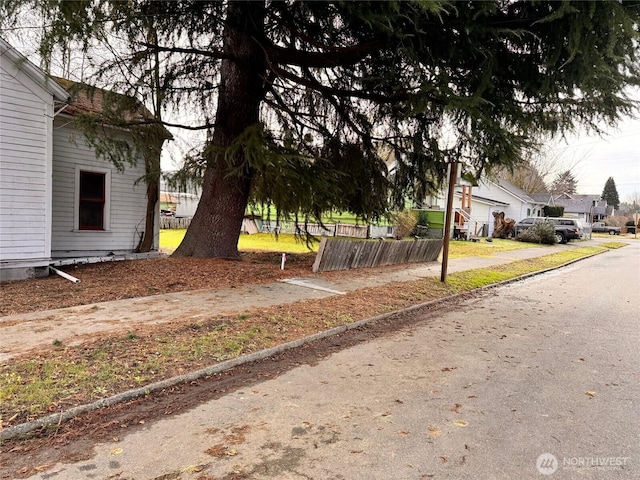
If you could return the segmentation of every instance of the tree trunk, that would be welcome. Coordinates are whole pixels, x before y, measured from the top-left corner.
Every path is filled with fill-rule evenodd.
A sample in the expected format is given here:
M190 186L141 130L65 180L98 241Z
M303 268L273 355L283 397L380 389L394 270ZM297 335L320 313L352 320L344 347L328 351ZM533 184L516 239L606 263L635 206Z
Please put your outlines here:
M153 160L145 159L145 169L146 177L145 181L147 186L147 205L145 219L145 227L143 235L135 252L143 253L151 251L153 245L155 229L155 221L157 206L159 199L159 180L160 182L159 168L160 158L158 153L157 158Z
M161 125L155 125L138 130L139 142L143 149L145 162L145 182L147 186L147 203L144 235L141 240L136 252L149 252L153 248L155 232L155 221L158 210L160 191L161 161L162 146L165 140L172 137ZM160 80L160 59L157 51L153 56L153 74L151 82L153 95L155 104L154 109L154 118L161 123L162 104L164 96ZM149 17L145 23L148 41L153 44L158 44L157 32L153 24L153 18Z
M202 196L185 238L173 255L182 257L187 256L206 258L215 257L239 259L237 244L250 190L253 171L245 163L244 155L240 153L232 158L225 158L224 149L229 146L248 128L258 123L260 105L264 97L263 79L266 69L264 54L258 42L264 37L264 27L265 7L263 2L241 2L230 1L227 8L227 15L223 42L225 53L230 56L221 62L220 85L215 125L207 159L208 165L204 175Z

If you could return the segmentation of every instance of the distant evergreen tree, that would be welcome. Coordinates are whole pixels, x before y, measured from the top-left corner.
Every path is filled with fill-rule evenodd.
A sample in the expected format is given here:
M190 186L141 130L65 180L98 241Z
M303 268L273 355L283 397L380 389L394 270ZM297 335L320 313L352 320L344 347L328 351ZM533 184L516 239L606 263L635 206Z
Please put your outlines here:
M601 197L602 199L607 201L607 204L612 206L616 209L618 209L620 202L619 197L613 177L609 177L605 184Z

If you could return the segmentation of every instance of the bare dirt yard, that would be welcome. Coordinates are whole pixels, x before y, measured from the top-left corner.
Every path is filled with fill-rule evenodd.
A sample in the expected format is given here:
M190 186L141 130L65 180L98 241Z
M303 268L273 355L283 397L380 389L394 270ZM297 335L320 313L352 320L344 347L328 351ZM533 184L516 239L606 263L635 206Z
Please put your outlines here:
M119 261L61 267L60 269L80 279L80 283L73 283L54 274L45 278L2 283L0 287L2 298L0 305L0 316L30 312L174 292L211 288L220 289L247 284L269 283L282 278L310 275L315 253L287 255L286 270L280 270L281 255L277 253L250 252L242 254L242 261L215 259L174 258L169 257L145 260Z

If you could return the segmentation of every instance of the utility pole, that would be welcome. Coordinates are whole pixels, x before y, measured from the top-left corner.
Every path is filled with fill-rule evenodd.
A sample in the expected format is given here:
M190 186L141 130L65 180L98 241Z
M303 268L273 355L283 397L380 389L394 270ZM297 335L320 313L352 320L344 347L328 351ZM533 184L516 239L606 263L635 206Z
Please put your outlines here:
M450 169L448 191L447 199L445 225L443 241L443 253L441 273L441 282L446 282L449 249L450 235L452 216L454 189L457 176L457 168L458 164L455 162L450 164Z

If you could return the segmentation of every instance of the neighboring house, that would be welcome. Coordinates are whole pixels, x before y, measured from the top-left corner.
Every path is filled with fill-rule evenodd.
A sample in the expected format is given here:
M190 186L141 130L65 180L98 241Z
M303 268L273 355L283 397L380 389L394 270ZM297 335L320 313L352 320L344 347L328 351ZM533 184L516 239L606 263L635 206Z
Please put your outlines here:
M177 207L180 202L178 198L171 193L161 192L160 195L160 209L162 213L167 212L172 212L174 215Z
M0 280L8 280L47 275L52 259L115 255L134 252L144 229L147 204L145 183L139 180L145 173L144 161L140 159L135 166L127 166L121 173L110 163L97 157L96 153L86 142L83 134L74 127L74 116L80 113L96 112L102 107L102 90L96 89L90 98L80 90L73 98L55 81L21 55L6 42L0 38ZM125 130L104 126L106 134L130 141L132 136ZM153 249L158 250L158 222L156 218ZM160 210L156 204L156 217Z
M590 195L570 194L564 194L554 196L550 194L539 194L535 195L536 199L544 203L544 205L556 206L560 206L564 207L564 217L579 219L583 223L589 225L593 216L593 222L601 221L607 216L613 214L613 207L607 205L606 200L601 200L600 195L594 194Z
M189 188L189 192L180 190L170 186L170 183L161 178L160 186L161 190L161 194L167 200L167 205L171 207L166 209L174 211L176 218L188 218L194 215L201 197L201 188L193 186Z
M518 221L529 216L537 216L542 215L542 210L545 203L538 201L525 192L504 179L499 178L493 180L483 179L479 181L477 186L455 186L453 205L454 211L454 225L469 235L491 236L494 228L494 213L504 212L506 218L510 218ZM427 200L427 204L442 207L446 204L445 195L440 194ZM469 202L467 192L471 193ZM463 195L465 196L463 207Z
M192 193L176 192L170 192L162 191L160 194L161 212L172 211L175 218L190 218L194 216L197 207L200 200L200 196Z

